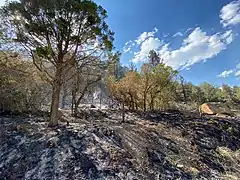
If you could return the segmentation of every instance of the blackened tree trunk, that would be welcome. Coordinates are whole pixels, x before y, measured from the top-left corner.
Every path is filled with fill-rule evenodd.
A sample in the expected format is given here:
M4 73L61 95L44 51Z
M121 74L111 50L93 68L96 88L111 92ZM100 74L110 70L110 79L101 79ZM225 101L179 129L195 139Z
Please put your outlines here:
M74 115L76 116L78 112L78 108L80 104L80 103L83 98L85 94L86 90L80 94L82 95L77 99L74 100L75 104L74 105ZM76 99L76 96L75 97Z
M129 92L130 100L130 109L133 110L134 110L135 106L134 105L134 99L132 94L130 93Z
M155 97L154 95L151 95L150 108L151 111L154 111L154 107Z
M102 89L102 84L100 84L100 110L102 107L102 98L103 94Z
M123 100L122 105L122 123L126 122L125 121L125 105Z
M67 91L67 86L68 85L64 84L63 89L62 100L61 104L61 108L64 109L66 105Z
M146 110L146 101L147 95L145 91L144 93L143 101L143 105L144 113Z
M186 102L187 104L187 98L185 86L184 79L181 75L180 79L182 88L182 92L185 104Z
M72 96L71 109L71 113L73 117L74 113L74 110L75 98L76 100L75 95L76 95L74 91L72 89Z
M136 101L135 105L135 109L138 110L138 103Z

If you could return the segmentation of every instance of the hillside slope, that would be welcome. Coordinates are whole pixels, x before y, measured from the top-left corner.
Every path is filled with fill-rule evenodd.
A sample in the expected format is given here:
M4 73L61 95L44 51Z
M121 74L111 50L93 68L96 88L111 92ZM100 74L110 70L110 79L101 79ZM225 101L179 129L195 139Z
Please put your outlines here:
M147 114L127 113L125 123L119 123L121 115L118 111L110 111L102 112L94 110L89 110L79 115L85 119L78 118L74 119L69 116L71 120L70 126L61 125L54 130L47 127L46 117L9 117L11 116L0 117L2 122L1 127L0 156L0 179L32 179L124 179L217 179L236 179L240 178L240 131L240 121L236 119L199 118L196 114L184 114L176 111L170 112L164 112L157 114Z

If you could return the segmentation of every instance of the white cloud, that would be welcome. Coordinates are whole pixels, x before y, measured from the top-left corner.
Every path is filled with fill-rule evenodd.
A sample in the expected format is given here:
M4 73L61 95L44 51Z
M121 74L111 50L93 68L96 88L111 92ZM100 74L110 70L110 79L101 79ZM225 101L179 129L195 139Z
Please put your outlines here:
M127 53L131 51L131 47L124 47L123 49L123 53Z
M159 51L159 55L160 53L161 55L168 51L169 49L169 47L170 43L166 44L164 44Z
M237 71L235 74L236 77L240 77L240 71Z
M169 36L169 33L165 34L163 34L163 38L165 38Z
M225 49L226 49L227 45L231 43L234 39L233 32L230 30L223 33L218 33L209 35L197 26L192 32L189 36L184 39L180 48L178 49L172 50L169 48L169 44L164 44L163 41L156 37L148 37L141 45L139 51L134 53L133 62L143 62L147 60L148 54L151 49L156 50L161 56L165 61L166 64L173 67L175 69L185 69L196 63L200 62L204 62L211 58L215 57L218 54Z
M126 42L123 48L123 53L126 53L131 52L132 48L136 45L134 41L133 43L130 39L130 41Z
M136 40L132 42L135 48L139 48L139 51L133 53L134 56L132 60L134 62L143 62L147 60L148 56L150 50L154 50L158 52L164 60L166 64L176 69L187 69L194 64L204 62L216 56L221 52L226 49L229 44L233 42L235 35L232 30L227 30L223 32L219 32L215 33L206 32L199 27L187 29L185 33L178 32L172 36L174 37L179 36L183 36L187 34L189 35L184 38L180 47L176 49L171 49L168 44L163 41L164 37L161 39L156 36L157 28L154 28L153 31L147 32L142 33ZM240 23L240 0L237 0L223 7L220 13L221 23L225 26L234 25ZM127 47L124 52L128 52L131 50ZM231 72L226 72L222 76L226 75ZM190 34L187 33L190 32ZM240 64L239 67L240 70Z
M236 66L236 69L240 69L240 63L239 62Z
M156 36L155 35L158 31L158 29L156 28L154 28L153 31L149 32L144 32L137 38L138 39L134 41L139 45L141 44L149 38L152 37Z
M226 40L227 44L229 44L233 41L234 37L234 35L232 30L229 30L225 32L222 36L222 38Z
M235 72L234 70L226 70L224 71L220 74L217 76L221 78L226 78Z
M152 31L148 32L143 32L134 42L130 40L131 41L126 42L123 48L123 53L126 53L131 52L132 48L136 46L137 45L139 46L146 41L151 38L155 36L155 35L158 31L159 30L155 27Z
M125 46L131 45L130 44L133 42L131 40L127 42L126 41Z
M183 33L179 32L175 33L172 37L177 37L178 36L182 37L183 35Z
M188 32L193 30L195 28L188 28L185 32L184 34L188 33Z
M178 68L184 69L194 64L212 58L225 49L228 44L232 42L233 37L232 33L228 31L222 34L218 33L211 35L209 35L198 27L185 39L183 41L182 45L179 49L173 50L172 51L168 48L164 47L159 51L166 63L176 69L180 69Z
M224 27L232 25L236 25L240 23L240 0L236 1L234 1L226 5L221 9L220 13L221 23L222 23Z
M132 62L136 63L138 62L142 62L146 61L149 54L149 51L152 50L157 50L161 47L162 43L162 41L157 38L151 37L150 37L141 44L140 51L133 54L136 56L132 59Z
M217 77L224 78L229 77L229 76L234 74L235 76L239 78L240 76L240 69L239 71L240 67L240 63L238 64L237 64L235 68L228 70L223 71L222 73L217 76Z

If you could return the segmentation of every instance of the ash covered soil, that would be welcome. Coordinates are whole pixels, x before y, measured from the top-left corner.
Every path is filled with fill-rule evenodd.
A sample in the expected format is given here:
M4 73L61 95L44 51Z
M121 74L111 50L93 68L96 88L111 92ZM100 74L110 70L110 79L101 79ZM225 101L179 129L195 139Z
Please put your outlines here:
M121 115L119 111L115 110L107 110L103 111L95 110L87 110L79 114L79 118L74 118L67 114L64 115L70 121L70 125L60 124L57 128L53 129L47 127L47 117L0 116L1 124L0 159L0 180L23 179L29 180L76 179L110 179L127 179L131 180L138 179L148 180L161 179L240 179L240 122L237 118L225 119L213 117L205 117L201 118L193 113L183 113L176 111L172 111L157 113L150 113L146 114L127 112L125 123L120 123L121 119Z

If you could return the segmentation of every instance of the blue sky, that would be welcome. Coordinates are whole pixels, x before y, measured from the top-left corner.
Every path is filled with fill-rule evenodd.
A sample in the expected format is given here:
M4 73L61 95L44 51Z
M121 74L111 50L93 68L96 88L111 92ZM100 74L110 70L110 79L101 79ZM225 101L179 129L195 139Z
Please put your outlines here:
M206 81L218 85L225 83L232 85L240 85L240 67L240 52L240 22L240 0L236 1L226 0L185 0L181 1L173 0L123 0L119 1L115 0L108 1L104 0L96 0L96 2L102 5L108 12L108 23L110 27L115 33L115 43L116 49L122 52L121 62L128 65L131 60L139 66L145 61L149 50L154 48L161 56L167 65L179 70L186 80L191 81L196 84Z
M110 27L115 33L115 39L114 44L117 50L122 52L121 62L127 66L132 60L138 67L144 62L150 49L156 50L164 60L166 64L178 69L185 79L196 84L206 81L218 85L225 83L232 85L240 85L240 4L240 0L235 1L229 0L133 0L94 0L99 4L103 6L108 12L108 23ZM0 0L0 5L4 4L4 0Z

